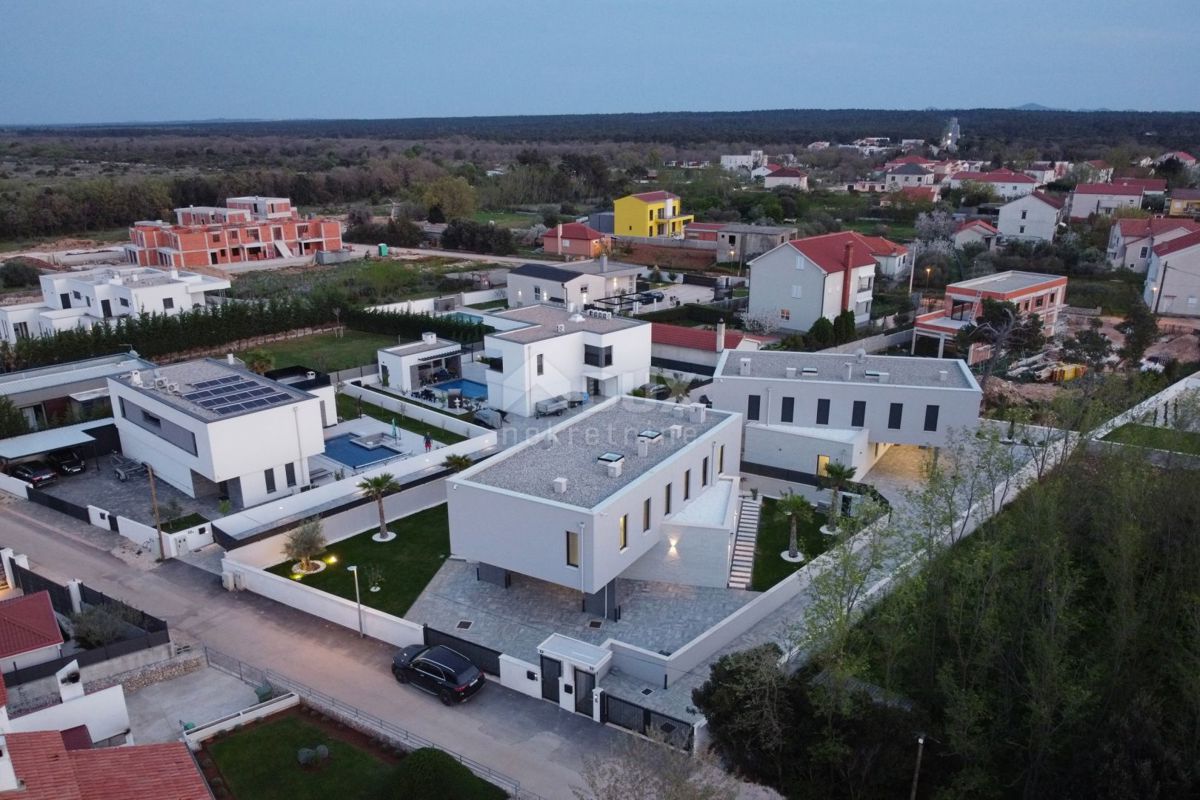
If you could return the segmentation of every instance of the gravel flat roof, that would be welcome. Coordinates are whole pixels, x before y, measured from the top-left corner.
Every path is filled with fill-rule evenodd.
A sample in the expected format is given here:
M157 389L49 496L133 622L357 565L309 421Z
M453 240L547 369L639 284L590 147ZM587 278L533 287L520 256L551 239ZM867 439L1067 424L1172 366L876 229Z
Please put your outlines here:
M1016 271L1009 271L953 283L946 287L947 292L953 293L956 288L1004 293L1032 288L1062 279L1062 275L1047 274Z
M786 351L727 351L717 370L718 377L794 380L820 382L881 383L878 373L887 373L886 384L938 388L979 389L979 385L961 360L897 356L867 355L860 357L852 353L813 353ZM741 363L749 358L749 373L745 376L740 375ZM796 369L795 378L787 378L788 367ZM851 364L849 382L846 378L846 364ZM945 381L940 374L944 371Z
M583 331L602 334L648 324L650 323L617 316L603 317L571 312L564 308L540 304L511 310L494 315L505 318L528 323L527 327L519 328L501 333L489 334L494 338L523 343L530 343ZM565 325L565 330L560 332L558 326Z
M591 410L553 427L544 433L483 463L478 470L467 471L458 479L589 509L635 481L659 464L690 446L698 437L735 416L728 412L706 410L703 422L693 422L690 406L628 397L612 398ZM597 459L608 452L623 455L621 476L610 478L606 464ZM637 451L638 436L646 431L658 431L661 435L649 445L648 456L640 457ZM567 492L559 494L554 491L553 480L559 477L568 479ZM681 426L680 436L672 439L669 429L674 425Z

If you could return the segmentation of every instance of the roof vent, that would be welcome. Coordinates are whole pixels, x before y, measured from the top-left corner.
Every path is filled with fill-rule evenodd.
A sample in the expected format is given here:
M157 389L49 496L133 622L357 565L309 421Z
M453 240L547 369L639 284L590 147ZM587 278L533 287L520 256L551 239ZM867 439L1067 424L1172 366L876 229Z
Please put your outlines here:
M817 376L818 372L817 368L813 367L804 367L801 371L801 376Z
M866 353L865 349L860 347L856 349L854 354L858 363L861 364L865 363Z
M747 376L750 374L751 358L740 358L739 374L742 376Z
M613 478L617 478L622 475L623 467L623 459L616 461L605 462L605 467L608 477Z
M434 332L422 332L422 341L426 344L437 344L437 334Z
M563 323L558 323L556 326L556 331L559 333L566 333L566 325Z
M544 449L551 449L558 444L557 436L552 430L544 436L542 443Z
M690 419L692 423L703 424L706 420L707 407L701 403L694 403L690 405Z
M135 370L130 371L130 381L133 386L139 387L143 386L143 383L140 370Z
M316 377L316 372L312 370L308 370L306 373L306 380L314 380Z
M568 486L568 481L566 477L557 477L552 480L552 486L554 494L565 494Z
M236 360L233 353L227 353L226 360L226 364L232 365L236 364Z
M639 457L647 457L649 453L649 442L647 439L639 437L637 441L637 453Z
M939 381L946 382L948 378L948 370L939 370Z
M853 362L844 362L844 380L848 381L852 381L852 376Z
M668 427L668 432L669 436L672 440L676 440L682 437L683 430L681 425L675 424Z
M797 371L795 367L785 367L785 373L786 377L790 379L795 379Z

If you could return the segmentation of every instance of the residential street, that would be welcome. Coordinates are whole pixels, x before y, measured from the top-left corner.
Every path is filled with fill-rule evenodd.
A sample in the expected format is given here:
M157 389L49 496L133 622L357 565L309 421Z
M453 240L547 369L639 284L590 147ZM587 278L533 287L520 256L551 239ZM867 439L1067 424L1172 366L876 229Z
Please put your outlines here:
M396 684L388 669L393 648L253 594L225 592L215 576L174 560L147 570L130 565L107 552L118 537L41 507L17 501L0 504L0 544L26 554L36 571L61 582L73 577L168 620L176 640L193 639L258 667L267 667L472 758L520 782L522 787L548 798L570 798L570 785L577 783L582 754L608 748L624 734L493 684L464 707L444 708L436 698Z

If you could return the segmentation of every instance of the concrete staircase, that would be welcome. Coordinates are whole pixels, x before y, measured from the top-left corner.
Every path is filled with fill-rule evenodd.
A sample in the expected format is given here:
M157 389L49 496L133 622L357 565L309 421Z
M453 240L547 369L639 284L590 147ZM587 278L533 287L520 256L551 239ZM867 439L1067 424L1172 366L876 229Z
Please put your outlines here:
M736 589L746 589L750 586L761 507L761 501L744 494L740 499L741 504L738 517L738 526L735 538L728 587Z

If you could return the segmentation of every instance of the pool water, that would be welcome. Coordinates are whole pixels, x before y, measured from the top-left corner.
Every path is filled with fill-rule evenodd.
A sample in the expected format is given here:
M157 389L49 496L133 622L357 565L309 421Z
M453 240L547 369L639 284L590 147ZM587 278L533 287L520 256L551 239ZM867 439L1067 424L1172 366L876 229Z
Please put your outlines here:
M444 391L455 390L459 390L464 397L476 400L486 400L488 394L488 390L486 384L466 379L455 379L436 384L433 388L439 389Z
M359 436L351 433L333 437L325 441L325 448L324 455L351 468L356 469L386 461L397 457L398 451L391 449L391 444L381 446L374 449L369 449L356 444L351 440Z
M462 312L455 312L443 315L442 319L452 320L459 323L475 325L483 323L483 318L478 316Z

